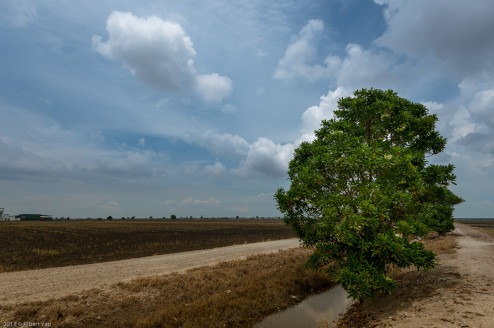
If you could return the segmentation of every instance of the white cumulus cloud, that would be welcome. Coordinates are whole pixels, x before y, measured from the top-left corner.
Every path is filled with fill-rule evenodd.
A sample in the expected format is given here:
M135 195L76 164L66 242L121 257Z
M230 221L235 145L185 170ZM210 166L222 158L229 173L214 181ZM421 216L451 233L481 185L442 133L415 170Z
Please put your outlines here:
M302 141L313 141L315 137L314 131L320 128L322 120L331 119L334 111L337 107L337 103L340 98L350 96L350 92L343 88L338 88L333 91L329 91L327 95L321 97L319 105L308 107L302 116L301 136L293 143L276 143L272 140L261 136L257 140L250 144L244 139L237 135L232 135L227 133L219 134L209 130L201 134L196 134L188 137L189 141L197 144L207 149L213 154L227 158L240 161L238 167L231 169L230 172L237 176L246 177L271 177L278 178L283 176L287 173L289 161L293 158L294 149L299 146ZM223 164L217 162L213 165L208 165L203 169L207 174L216 175L221 175L227 171Z
M346 89L339 87L333 91L329 91L327 95L321 97L319 105L310 107L302 114L302 129L301 127L302 136L294 143L298 146L301 142L305 141L312 142L315 138L314 131L320 129L322 120L327 120L333 117L334 110L337 109L337 103L340 98L352 95Z
M232 159L239 159L244 157L249 150L249 143L240 136L227 133L221 134L216 133L211 130L207 130L206 132L200 134L198 133L192 134L185 139L188 141L194 142L200 146L205 148L213 154Z
M278 67L275 72L274 77L281 80L288 80L298 78L312 82L329 77L336 71L341 64L340 58L336 56L327 56L323 65L310 63L316 58L317 52L316 37L323 32L324 26L322 20L310 20L293 39L292 43L288 46L282 59L280 59Z
M231 170L236 174L241 176L262 175L274 177L280 177L286 174L288 169L288 162L293 158L294 147L292 143L284 144L277 144L268 138L260 137L255 142L250 145L249 150L245 159L241 161L239 168Z
M470 106L472 116L474 116L477 121L481 122L487 126L491 129L494 129L494 89L488 89L486 90L479 90L475 95Z
M136 17L132 13L115 11L108 18L106 27L109 37L107 41L103 41L101 36L93 35L92 40L93 49L102 55L111 59L121 61L132 73L142 80L164 91L179 91L187 89L196 91L206 102L218 102L228 96L232 89L232 81L227 77L221 76L215 73L202 75L197 74L194 67L194 58L196 54L191 39L179 24L163 20L155 15L146 18Z
M396 63L397 59L390 53L383 51L365 49L360 45L351 43L347 45L346 49L347 55L344 59L340 68L337 74L337 82L339 86L352 90L372 87L385 89L397 86L402 82L405 76L404 65Z
M452 125L454 125L456 134L455 139L458 144L467 146L471 149L475 149L485 153L494 154L494 89L488 89L484 90L480 89L474 94L470 103L466 108L462 108L462 111L457 113L463 116L455 115Z
M231 93L232 89L232 80L227 77L218 75L216 72L212 74L202 74L196 76L196 90L201 97L207 102L216 103L227 97Z

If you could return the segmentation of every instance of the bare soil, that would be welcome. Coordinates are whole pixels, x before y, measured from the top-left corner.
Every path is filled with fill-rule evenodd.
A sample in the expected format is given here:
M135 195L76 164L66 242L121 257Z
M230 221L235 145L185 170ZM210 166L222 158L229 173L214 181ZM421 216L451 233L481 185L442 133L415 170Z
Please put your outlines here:
M437 269L424 273L411 269L396 273L397 287L394 293L372 302L368 301L352 306L336 326L341 327L394 327L398 328L421 327L453 327L490 328L494 327L494 237L479 231L466 225L456 223L454 232L450 235L455 237L457 248L455 253L447 252L439 255L439 264Z
M0 222L0 240L2 244L0 255L0 272L8 272L74 265L95 263L197 250L296 237L291 228L278 219L193 219L185 220L124 220L36 221Z

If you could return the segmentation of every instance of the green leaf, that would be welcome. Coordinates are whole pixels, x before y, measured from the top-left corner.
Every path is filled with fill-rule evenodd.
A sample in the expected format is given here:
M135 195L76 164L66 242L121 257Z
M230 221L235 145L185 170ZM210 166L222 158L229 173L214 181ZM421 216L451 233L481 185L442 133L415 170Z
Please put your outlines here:
M354 299L362 299L393 291L395 284L386 274L391 266L406 267L413 265L426 270L432 268L436 264L434 253L424 249L422 244L408 241L407 237L411 235L424 235L433 230L443 233L453 229L453 206L464 201L449 190L448 186L455 183L454 166L427 165L426 154L439 154L446 146L446 140L435 129L438 116L429 114L426 107L401 98L392 90L364 89L355 91L354 96L340 99L333 118L322 122L321 128L315 132L316 139L312 142L303 142L295 151L288 173L291 184L288 190L278 189L275 195L278 208L284 215L284 221L293 228L305 246L315 247L315 251L310 258L309 267L326 269L347 291Z

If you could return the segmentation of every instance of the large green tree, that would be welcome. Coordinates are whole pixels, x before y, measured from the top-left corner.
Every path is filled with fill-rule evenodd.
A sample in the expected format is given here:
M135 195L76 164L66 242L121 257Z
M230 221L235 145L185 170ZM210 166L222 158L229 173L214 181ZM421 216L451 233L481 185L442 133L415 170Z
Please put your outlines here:
M395 282L387 276L391 267L408 267L413 264L418 268L427 270L436 266L435 255L413 237L426 235L431 229L443 233L454 229L452 213L454 205L460 203L462 199L453 194L447 187L455 181L453 166L432 165L427 162L426 157L442 152L447 142L435 129L437 116L429 114L425 106L399 97L391 90L363 89L355 92L353 97L340 99L333 119L323 121L314 141L301 143L289 165L290 189L286 191L280 188L275 195L279 209L284 215L285 222L293 228L305 246L316 248L308 263L312 268L322 268L332 275L355 300L390 292L395 288Z

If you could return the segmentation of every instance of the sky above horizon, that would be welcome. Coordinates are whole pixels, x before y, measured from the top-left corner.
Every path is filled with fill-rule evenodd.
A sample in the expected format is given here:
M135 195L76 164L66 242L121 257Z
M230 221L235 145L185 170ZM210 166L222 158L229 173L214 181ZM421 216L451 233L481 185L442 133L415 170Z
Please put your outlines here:
M428 159L435 164L455 164L458 185L450 188L466 202L455 207L454 217L494 217L494 5L491 0L409 0L297 0L271 1L249 0L172 1L164 0L123 1L109 0L64 1L2 0L0 6L0 203L7 213L41 213L55 216L106 217L220 216L279 216L273 196L279 187L288 188L287 167L295 149L302 141L311 140L322 119L331 118L339 98L349 96L359 88L393 89L400 96L423 104L440 119L436 128L449 140L445 152Z

